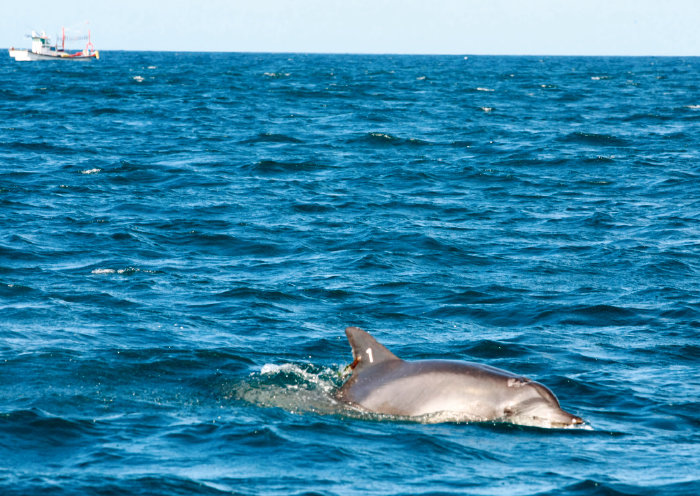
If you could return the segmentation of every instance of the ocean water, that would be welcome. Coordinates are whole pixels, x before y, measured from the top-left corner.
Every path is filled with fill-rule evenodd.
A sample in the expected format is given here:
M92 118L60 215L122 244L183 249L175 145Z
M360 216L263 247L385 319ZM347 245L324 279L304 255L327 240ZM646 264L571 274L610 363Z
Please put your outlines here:
M4 495L360 495L364 494L585 495L697 495L700 483L700 58L457 57L104 52L94 63L18 63L0 56L0 493ZM343 331L349 324L363 327L403 359L447 358L488 364L533 378L552 388L566 410L586 418L593 430L549 430L494 423L422 423L358 413L332 400L352 355Z

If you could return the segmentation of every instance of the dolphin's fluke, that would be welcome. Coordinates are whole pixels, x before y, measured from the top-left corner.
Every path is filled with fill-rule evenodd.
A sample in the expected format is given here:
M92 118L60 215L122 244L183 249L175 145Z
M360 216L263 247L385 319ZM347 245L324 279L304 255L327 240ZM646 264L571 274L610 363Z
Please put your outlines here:
M390 360L401 360L366 332L358 327L348 327L345 331L352 349L354 361L353 364L353 373L358 373L363 369Z

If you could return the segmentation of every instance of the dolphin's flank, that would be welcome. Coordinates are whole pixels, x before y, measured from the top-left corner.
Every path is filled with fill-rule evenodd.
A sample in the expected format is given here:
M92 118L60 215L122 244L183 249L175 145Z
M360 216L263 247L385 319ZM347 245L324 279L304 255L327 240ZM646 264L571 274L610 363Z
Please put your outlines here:
M469 362L438 360L403 361L359 327L348 327L345 331L353 352L352 375L336 394L338 400L370 412L406 417L419 417L426 422L453 421L501 421L521 425L553 428L574 427L584 424L583 419L562 410L555 395L544 385L521 376L493 367Z

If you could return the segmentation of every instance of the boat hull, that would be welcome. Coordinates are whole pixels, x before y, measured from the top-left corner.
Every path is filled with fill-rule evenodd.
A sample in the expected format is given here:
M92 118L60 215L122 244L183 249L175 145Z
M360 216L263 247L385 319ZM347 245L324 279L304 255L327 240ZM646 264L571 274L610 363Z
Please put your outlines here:
M89 55L71 55L66 53L54 54L39 54L26 49L10 49L8 54L17 61L55 60L89 61L95 59L99 59L99 52L95 52Z

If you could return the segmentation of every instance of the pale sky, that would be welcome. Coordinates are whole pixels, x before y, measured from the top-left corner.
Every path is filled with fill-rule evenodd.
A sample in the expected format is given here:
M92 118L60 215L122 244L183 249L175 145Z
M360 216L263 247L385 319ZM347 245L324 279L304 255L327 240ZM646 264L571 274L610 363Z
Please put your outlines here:
M13 8L4 7L0 19L0 47L29 47L31 41L24 36L33 30L44 30L51 36L60 33L61 26L84 30L88 20L94 46L100 50L367 53L454 54L606 55L700 55L700 0L301 0L117 0L33 0L25 3L13 1ZM82 42L75 42L69 47L82 48Z

